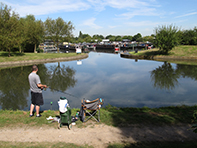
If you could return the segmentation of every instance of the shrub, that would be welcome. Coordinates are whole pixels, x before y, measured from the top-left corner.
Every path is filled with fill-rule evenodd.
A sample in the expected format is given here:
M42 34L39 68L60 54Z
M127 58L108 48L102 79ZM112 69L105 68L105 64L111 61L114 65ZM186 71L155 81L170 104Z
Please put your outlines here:
M160 26L155 29L155 41L154 39L155 45L163 52L161 53L168 54L169 51L173 48L178 45L179 37L179 33L178 35L179 30L178 28L172 25L168 26L161 26L160 28Z

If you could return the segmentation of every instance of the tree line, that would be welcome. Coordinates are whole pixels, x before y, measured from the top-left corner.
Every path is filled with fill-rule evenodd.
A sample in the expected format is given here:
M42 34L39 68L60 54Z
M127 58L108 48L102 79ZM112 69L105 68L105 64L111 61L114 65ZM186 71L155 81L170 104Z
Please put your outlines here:
M36 50L39 44L45 40L43 39L50 39L57 45L61 42L65 40L67 40L73 36L72 32L74 28L72 22L66 22L61 18L60 17L54 20L50 18L49 18L44 22L40 20L36 20L34 16L35 15L28 15L25 17L21 17L16 13L9 7L1 2L0 7L0 50L7 51L9 52L9 57L11 51L28 52L36 52Z
M197 27L194 27L194 29L186 30L180 30L175 26L171 25L167 26L163 26L155 28L153 35L141 37L143 36L139 33L133 36L129 35L122 36L118 35L117 36L113 35L109 35L105 37L102 35L98 35L98 34L91 36L88 34L84 34L80 31L78 37L74 37L73 33L74 27L71 21L65 22L60 16L56 19L47 18L46 21L36 20L34 15L28 15L25 17L21 17L9 7L1 2L0 7L0 50L7 51L9 52L9 57L11 51L28 52L36 52L37 47L41 43L46 39L51 39L55 43L57 48L59 43L64 42L79 43L86 42L90 43L95 41L99 42L103 39L110 39L110 41L121 41L124 39L128 39L132 41L143 42L148 41L154 43L156 47L158 47L165 53L172 49L175 45L197 45Z

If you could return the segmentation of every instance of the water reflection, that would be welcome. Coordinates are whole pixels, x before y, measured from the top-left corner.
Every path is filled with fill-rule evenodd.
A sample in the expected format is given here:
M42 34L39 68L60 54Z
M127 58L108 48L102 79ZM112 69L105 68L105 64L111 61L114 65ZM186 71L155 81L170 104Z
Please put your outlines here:
M185 105L193 105L197 103L196 97L197 83L196 85L197 75L197 66L176 64L166 62L162 62L142 60L134 61L136 60L121 58L119 54L99 53L89 53L89 57L80 61L84 64L78 64L78 61L71 61L61 62L42 64L38 65L39 70L38 73L43 84L49 85L51 89L43 90L44 104L41 108L42 110L49 109L58 109L57 102L61 95L68 98L71 107L79 108L80 106L81 99L85 98L91 100L95 99L99 97L103 98L105 105L109 104L120 107L141 107L145 106L152 107L187 104ZM31 71L31 66L23 66L23 67L0 69L0 109L14 109L29 110L30 100L30 93L29 89L28 76ZM77 96L75 98L54 90L59 90ZM49 103L53 101L53 106Z
M29 104L26 102L28 102L27 98L30 96L29 89L29 83L27 77L31 71L32 67L33 66L25 66L23 67L11 68L5 69L1 69L0 72L0 100L0 104L2 109L11 109L16 110L18 109L23 110L23 109L28 107ZM39 68L38 75L40 76L42 84L47 84L52 87L50 87L52 92L53 90L54 92L54 88L58 90L65 91L69 88L74 86L77 81L74 77L76 71L68 66L62 65L60 68L60 64L58 61L58 66L51 66L48 68L43 64L38 65L38 70Z
M74 76L75 76L75 71L74 69L69 67L68 65L67 67L64 65L60 66L60 62L59 61L57 66L54 65L49 67L48 72L49 77L48 79L48 83L47 83L50 87L50 88L52 91L57 90L63 91L63 92L67 90L68 88L73 87L74 87L77 81Z
M15 109L13 110L20 109L25 109L23 108L27 107L27 98L29 94L29 83L24 79L27 79L27 75L28 75L31 68L27 67L12 68L8 69L4 69L0 70L0 89L1 93L0 98L0 104L2 109Z
M173 69L172 65L170 63L164 62L165 63L152 71L151 72L151 81L152 81L155 88L162 89L171 90L175 88L179 83L178 82L179 74L175 72L177 71L174 69Z
M184 78L188 77L189 78L194 79L192 80L197 80L197 66L189 65L182 65L178 64L177 66L176 73L177 73Z
M172 90L178 86L179 84L178 79L182 77L185 78L190 78L194 80L197 80L197 66L187 65L183 65L177 64L175 68L173 68L171 63L165 62L163 62L165 63L152 71L151 72L151 81L152 81L155 88L160 89Z

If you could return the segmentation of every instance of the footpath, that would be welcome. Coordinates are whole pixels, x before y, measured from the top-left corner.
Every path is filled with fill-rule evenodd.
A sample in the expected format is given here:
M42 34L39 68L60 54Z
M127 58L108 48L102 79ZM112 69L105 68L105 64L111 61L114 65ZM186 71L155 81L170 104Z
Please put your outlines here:
M53 142L51 143L59 142L72 143L78 145L87 145L92 146L96 148L106 148L109 144L118 143L126 143L149 142L170 142L177 141L175 142L197 141L197 134L190 130L191 125L184 125L162 126L154 126L132 125L128 127L115 127L109 126L102 124L93 124L84 127L78 128L75 124L69 131L67 127L63 127L59 129L52 127L45 127L47 126L39 127L32 127L26 126L28 127L8 128L4 127L0 129L0 141L15 142Z

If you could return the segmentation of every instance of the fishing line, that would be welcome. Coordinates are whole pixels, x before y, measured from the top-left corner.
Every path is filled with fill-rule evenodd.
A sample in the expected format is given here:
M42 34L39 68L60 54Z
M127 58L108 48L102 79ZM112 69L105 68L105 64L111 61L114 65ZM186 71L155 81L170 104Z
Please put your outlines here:
M50 87L47 88L51 88L50 89L61 93L63 93L70 96L74 97L78 99L78 97L76 97L76 96L66 92L64 92L60 90L54 89Z

